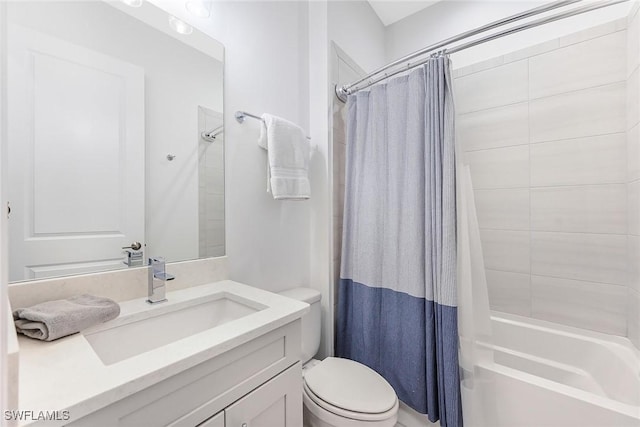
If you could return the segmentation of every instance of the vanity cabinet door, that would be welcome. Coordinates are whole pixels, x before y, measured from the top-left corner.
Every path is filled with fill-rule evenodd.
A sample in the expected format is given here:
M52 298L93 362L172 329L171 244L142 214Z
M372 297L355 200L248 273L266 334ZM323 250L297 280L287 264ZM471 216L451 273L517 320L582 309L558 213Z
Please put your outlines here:
M302 379L301 364L297 363L282 373L256 389L232 405L225 409L225 427L302 427Z

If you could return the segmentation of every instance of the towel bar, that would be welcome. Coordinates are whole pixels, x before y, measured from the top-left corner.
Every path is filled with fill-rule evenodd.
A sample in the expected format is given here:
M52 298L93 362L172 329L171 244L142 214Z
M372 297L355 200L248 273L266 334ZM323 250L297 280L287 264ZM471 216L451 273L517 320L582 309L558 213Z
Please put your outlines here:
M264 120L260 117L249 113L244 111L236 111L235 114L235 118L238 122L242 124L245 120L247 116L248 117L259 120L264 123ZM305 137L309 140L312 139L308 136Z
M254 115L244 111L236 111L235 116L236 120L240 123L242 123L245 121L246 117L249 117L262 121L264 120L261 117Z

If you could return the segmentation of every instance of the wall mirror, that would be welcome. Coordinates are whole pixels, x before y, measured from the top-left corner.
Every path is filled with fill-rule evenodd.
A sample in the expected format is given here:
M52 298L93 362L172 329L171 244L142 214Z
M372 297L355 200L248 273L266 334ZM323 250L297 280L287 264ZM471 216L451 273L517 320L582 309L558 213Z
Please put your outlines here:
M11 210L9 217L9 273L11 282L142 266L149 256L164 256L168 262L225 255L224 206L223 45L147 1L7 1L2 22L7 35L3 53L6 81L6 137L2 141L7 157L7 192Z

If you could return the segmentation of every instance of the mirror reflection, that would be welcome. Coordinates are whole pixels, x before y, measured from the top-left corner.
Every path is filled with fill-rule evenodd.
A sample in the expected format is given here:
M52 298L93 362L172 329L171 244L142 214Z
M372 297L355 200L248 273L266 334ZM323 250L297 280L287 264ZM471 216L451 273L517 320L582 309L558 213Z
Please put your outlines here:
M223 46L148 2L107 2L17 2L6 2L7 139L3 140L8 154L10 281L17 281L141 266L149 256L163 256L168 262L224 255L224 215Z

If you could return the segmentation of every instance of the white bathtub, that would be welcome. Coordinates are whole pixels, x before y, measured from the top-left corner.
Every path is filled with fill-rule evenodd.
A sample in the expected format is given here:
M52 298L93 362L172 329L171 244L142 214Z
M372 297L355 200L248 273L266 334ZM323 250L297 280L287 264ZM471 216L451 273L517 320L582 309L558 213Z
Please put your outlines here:
M478 409L471 420L465 417L465 425L493 427L518 427L522 426L539 427L598 427L609 426L613 427L640 426L640 354L627 339L518 316L493 312L492 317L492 344L485 347L493 352L493 363L485 362L475 368L474 386L470 388L463 381L463 397L475 399L474 406Z

